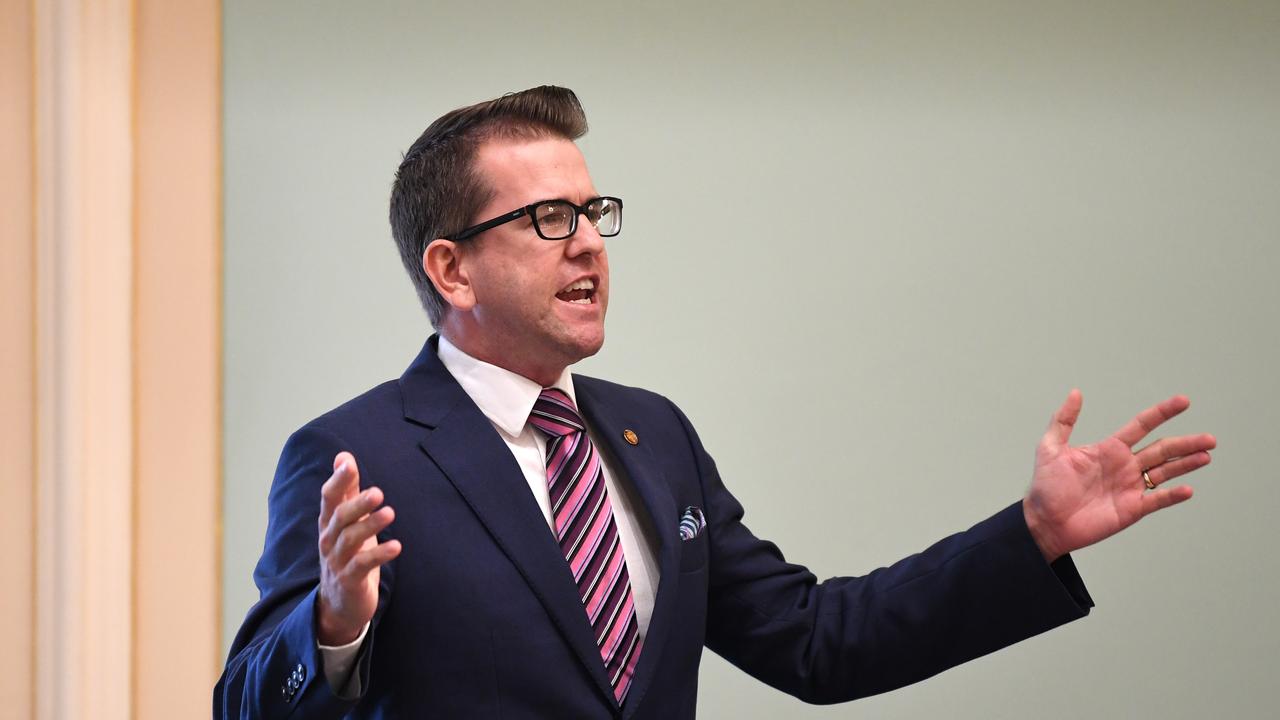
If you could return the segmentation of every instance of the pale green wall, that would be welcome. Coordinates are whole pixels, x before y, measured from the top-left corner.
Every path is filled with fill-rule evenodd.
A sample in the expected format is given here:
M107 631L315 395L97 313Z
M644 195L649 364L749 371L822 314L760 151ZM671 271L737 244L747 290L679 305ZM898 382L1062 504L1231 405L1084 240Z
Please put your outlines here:
M1144 405L1183 391L1196 405L1171 431L1215 431L1221 443L1213 466L1196 477L1197 498L1076 557L1099 608L1087 619L905 690L842 707L810 708L753 681L707 652L699 708L709 718L840 717L914 718L1257 717L1271 714L1280 585L1272 519L1280 509L1276 464L1280 211L1280 9L1278 3L722 3L252 2L225 2L226 302L225 642L256 595L249 574L262 546L267 487L284 438L311 417L404 369L428 330L390 241L385 202L400 153L444 110L545 82L576 89L593 127L583 146L600 190L626 198L627 230L610 244L614 281L607 349L580 370L667 393L694 419L753 528L822 576L866 572L973 522L1020 497L1043 424L1072 385L1086 391L1078 440L1099 440Z

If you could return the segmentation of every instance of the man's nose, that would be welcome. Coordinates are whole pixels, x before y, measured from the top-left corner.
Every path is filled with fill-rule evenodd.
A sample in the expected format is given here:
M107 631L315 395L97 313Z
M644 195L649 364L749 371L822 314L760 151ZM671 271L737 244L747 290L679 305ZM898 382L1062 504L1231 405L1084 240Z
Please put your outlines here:
M574 234L566 240L566 254L572 257L581 254L600 254L604 249L605 243L597 228L588 220L586 215L580 213Z

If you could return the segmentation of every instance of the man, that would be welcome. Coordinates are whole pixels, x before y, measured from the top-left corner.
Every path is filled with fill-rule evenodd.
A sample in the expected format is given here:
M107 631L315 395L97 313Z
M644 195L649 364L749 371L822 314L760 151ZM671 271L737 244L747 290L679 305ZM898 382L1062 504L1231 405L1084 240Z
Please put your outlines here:
M698 662L704 645L761 680L809 702L831 703L890 690L1087 614L1092 603L1067 553L1122 530L1148 513L1190 498L1190 488L1158 486L1210 462L1211 435L1173 437L1133 450L1159 424L1188 408L1187 398L1175 397L1144 411L1109 439L1087 448L1068 446L1082 397L1074 390L1056 414L1037 450L1035 473L1027 497L970 529L867 577L817 580L742 525L742 512L684 414L660 395L568 373L568 366L600 350L610 291L605 238L621 231L622 200L599 194L574 141L586 131L586 120L572 91L544 86L455 111L434 122L404 156L391 197L392 233L430 319L437 330L405 373L307 424L287 441L272 487L266 547L254 575L263 595L244 621L213 699L216 717L448 717L681 718L695 715Z

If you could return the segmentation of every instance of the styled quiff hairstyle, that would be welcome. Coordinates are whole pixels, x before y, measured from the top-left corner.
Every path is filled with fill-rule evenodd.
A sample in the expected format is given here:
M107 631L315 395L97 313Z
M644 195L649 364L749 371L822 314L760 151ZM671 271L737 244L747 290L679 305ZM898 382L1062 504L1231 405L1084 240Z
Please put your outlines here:
M477 148L486 140L535 140L552 137L576 140L587 132L586 116L573 90L554 86L542 86L450 111L431 124L406 152L397 171L390 199L390 224L402 261L433 326L438 327L447 304L423 269L423 255L429 242L457 232L475 223L478 212L493 199L495 191L474 165Z

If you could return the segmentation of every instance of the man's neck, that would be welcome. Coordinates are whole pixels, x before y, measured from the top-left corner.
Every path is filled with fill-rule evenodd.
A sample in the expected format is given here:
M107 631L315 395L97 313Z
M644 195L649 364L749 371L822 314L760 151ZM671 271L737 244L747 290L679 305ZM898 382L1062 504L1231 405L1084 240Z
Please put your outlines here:
M491 351L481 344L468 342L442 324L438 331L440 335L456 348L475 359L503 369L526 378L544 387L550 387L560 378L567 366L553 367L530 367L513 359L511 354Z

